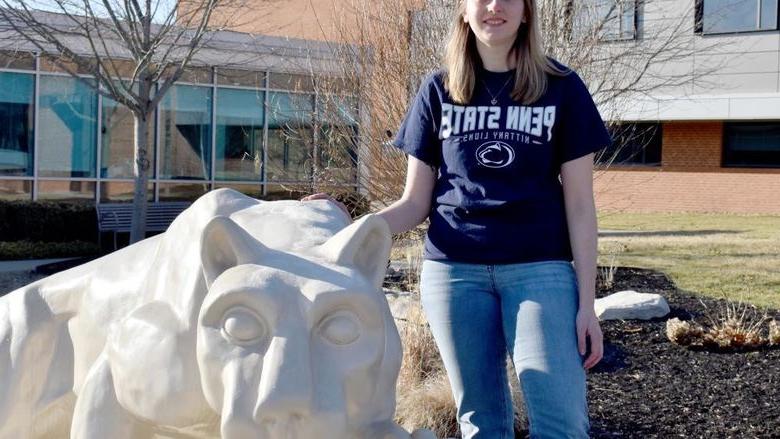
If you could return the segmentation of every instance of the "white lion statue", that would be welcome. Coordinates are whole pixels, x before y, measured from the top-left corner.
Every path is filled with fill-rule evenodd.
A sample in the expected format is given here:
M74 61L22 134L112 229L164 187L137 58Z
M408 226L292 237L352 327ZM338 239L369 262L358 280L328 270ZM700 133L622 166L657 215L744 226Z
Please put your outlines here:
M400 338L380 287L391 247L390 231L384 220L370 214L353 223L333 204L323 200L262 202L228 189L219 189L201 197L172 223L166 232L96 260L27 285L0 299L0 438L38 438L113 439L136 438L385 439L434 438L426 429L410 434L393 422L396 383L401 363Z

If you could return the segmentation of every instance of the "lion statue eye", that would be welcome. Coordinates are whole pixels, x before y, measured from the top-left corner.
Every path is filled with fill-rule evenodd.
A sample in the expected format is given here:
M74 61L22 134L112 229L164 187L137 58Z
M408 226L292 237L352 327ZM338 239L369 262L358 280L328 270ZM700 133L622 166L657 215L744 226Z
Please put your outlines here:
M266 329L262 320L256 313L249 309L244 307L235 307L228 310L223 317L222 328L223 333L229 339L239 344L251 344L257 342L266 334Z
M319 334L328 341L337 345L346 345L352 343L361 336L359 320L353 313L346 311L339 311L325 318L319 328Z

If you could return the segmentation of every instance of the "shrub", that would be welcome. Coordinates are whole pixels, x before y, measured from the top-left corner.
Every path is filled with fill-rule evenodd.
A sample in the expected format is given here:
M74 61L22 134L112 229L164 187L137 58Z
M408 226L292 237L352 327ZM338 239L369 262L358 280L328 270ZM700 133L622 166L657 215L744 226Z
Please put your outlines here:
M716 312L711 312L704 302L700 302L705 306L705 315L709 324L703 325L693 321L682 321L676 317L666 321L666 337L673 343L683 346L704 349L712 351L735 351L754 350L770 344L773 330L771 321L769 327L769 339L762 334L761 326L767 319L767 312L759 313L757 308L749 304L726 302L724 306Z
M780 345L780 324L777 320L773 319L769 323L769 337L768 337L770 345Z
M404 389L398 396L396 418L400 425L409 430L424 427L434 432L435 436L440 438L459 437L459 427L457 421L457 409L452 397L449 382L445 373L440 373L430 377L422 382Z
M79 241L86 242L97 242L97 224L94 203L88 202L15 201L0 201L0 241L65 242Z
M64 242L42 242L20 241L14 241L12 242L0 242L0 260L44 259L49 258L87 256L95 255L99 253L99 249L96 243L80 241Z

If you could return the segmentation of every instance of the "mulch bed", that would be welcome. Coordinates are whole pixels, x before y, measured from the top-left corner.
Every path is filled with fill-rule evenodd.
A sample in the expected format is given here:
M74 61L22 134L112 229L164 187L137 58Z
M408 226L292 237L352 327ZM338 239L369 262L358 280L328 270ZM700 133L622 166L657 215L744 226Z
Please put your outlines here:
M625 289L661 294L669 304L671 312L667 317L653 320L605 321L600 324L605 337L605 354L601 362L588 372L588 396L592 433L595 438L637 437L746 438L780 438L780 350L776 347L750 352L717 353L691 350L671 343L665 335L665 321L673 317L705 323L703 301L711 311L723 306L725 301L694 296L680 290L662 273L644 269L620 267L615 275L615 285L607 291L600 287L597 298ZM774 310L769 315L780 319L780 311Z

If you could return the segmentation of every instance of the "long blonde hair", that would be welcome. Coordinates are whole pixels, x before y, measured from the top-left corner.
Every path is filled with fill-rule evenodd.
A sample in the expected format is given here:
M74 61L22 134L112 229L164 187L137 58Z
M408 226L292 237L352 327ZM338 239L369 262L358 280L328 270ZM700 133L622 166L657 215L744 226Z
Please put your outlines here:
M514 85L511 95L514 100L526 104L533 103L543 95L547 86L547 74L564 75L568 73L555 66L546 55L542 47L535 0L523 0L525 5L525 23L520 24L517 37L511 50L515 50L517 62ZM444 55L445 79L445 87L454 101L460 104L470 103L474 93L477 67L481 62L476 44L476 38L469 25L461 19L465 13L465 0L459 0L451 23L450 32Z

